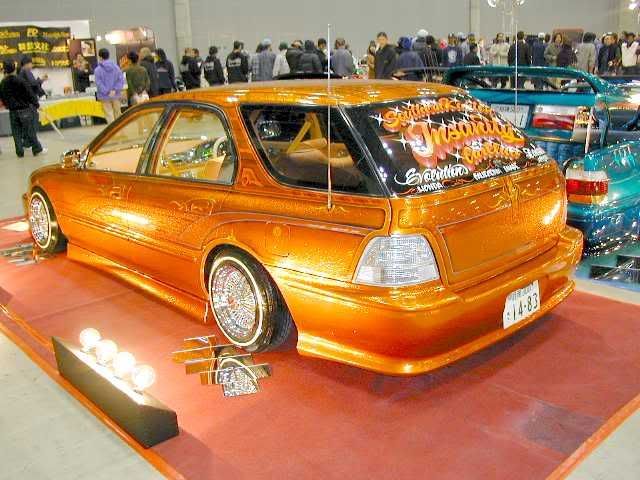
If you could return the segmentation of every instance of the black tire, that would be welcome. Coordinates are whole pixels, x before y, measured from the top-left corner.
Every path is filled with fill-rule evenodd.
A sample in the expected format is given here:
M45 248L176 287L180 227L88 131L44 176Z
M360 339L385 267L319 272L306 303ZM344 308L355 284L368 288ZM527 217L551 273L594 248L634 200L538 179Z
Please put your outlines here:
M37 248L44 253L52 253L61 252L66 250L67 240L59 226L55 212L47 196L42 190L36 189L31 194L29 198L29 224L32 237ZM45 218L42 216L46 216L46 228L42 220Z
M293 327L293 321L286 305L277 287L265 269L247 254L234 249L226 249L219 252L213 260L208 277L208 288L210 305L219 328L231 343L250 352L260 352L275 349L284 343L289 336ZM245 300L253 295L249 302L253 306L254 316L251 322L251 308L245 308L250 326L243 327L238 321L234 323L232 310L242 310L242 307L237 307L237 295L232 289L239 284L243 287L239 291L244 292Z

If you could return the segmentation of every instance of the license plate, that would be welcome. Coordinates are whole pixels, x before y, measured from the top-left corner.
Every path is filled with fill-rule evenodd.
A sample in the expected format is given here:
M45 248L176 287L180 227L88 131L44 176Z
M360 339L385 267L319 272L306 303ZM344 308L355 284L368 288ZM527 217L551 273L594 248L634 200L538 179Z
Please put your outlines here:
M526 105L517 105L517 107L512 104L491 104L491 107L505 119L520 128L526 128L529 116L530 106Z
M503 328L506 329L530 316L534 313L540 310L540 299L539 284L537 280L523 288L510 293L507 297L503 314Z

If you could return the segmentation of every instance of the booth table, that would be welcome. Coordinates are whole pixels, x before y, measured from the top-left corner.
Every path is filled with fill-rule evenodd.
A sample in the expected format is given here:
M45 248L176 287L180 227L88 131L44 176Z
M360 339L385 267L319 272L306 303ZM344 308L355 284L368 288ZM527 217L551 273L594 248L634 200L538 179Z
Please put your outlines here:
M53 97L40 102L40 124L44 126L48 125L52 122L66 118L82 116L105 118L105 114L101 102L97 101L93 95L85 94L80 95ZM0 111L0 136L10 136L11 132L9 116L9 111L5 109Z

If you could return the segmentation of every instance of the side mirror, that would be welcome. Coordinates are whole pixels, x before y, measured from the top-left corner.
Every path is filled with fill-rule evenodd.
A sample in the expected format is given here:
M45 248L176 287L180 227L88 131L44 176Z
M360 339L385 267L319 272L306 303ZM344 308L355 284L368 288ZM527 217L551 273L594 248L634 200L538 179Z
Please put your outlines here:
M73 149L67 151L62 154L61 159L61 163L63 168L76 168L80 165L81 157L81 151L77 149Z

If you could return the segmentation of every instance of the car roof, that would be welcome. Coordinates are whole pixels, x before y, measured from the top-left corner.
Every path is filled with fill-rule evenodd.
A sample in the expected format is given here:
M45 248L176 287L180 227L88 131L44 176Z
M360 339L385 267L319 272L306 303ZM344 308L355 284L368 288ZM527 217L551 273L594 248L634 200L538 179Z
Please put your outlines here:
M236 83L229 85L205 88L176 93L157 97L157 100L194 100L214 103L229 106L240 104L281 104L320 105L337 104L351 106L400 100L421 96L436 96L454 93L467 93L462 90L447 85L417 82L386 80L332 80L330 89L331 95L327 94L328 89L326 80L283 80L264 82Z

